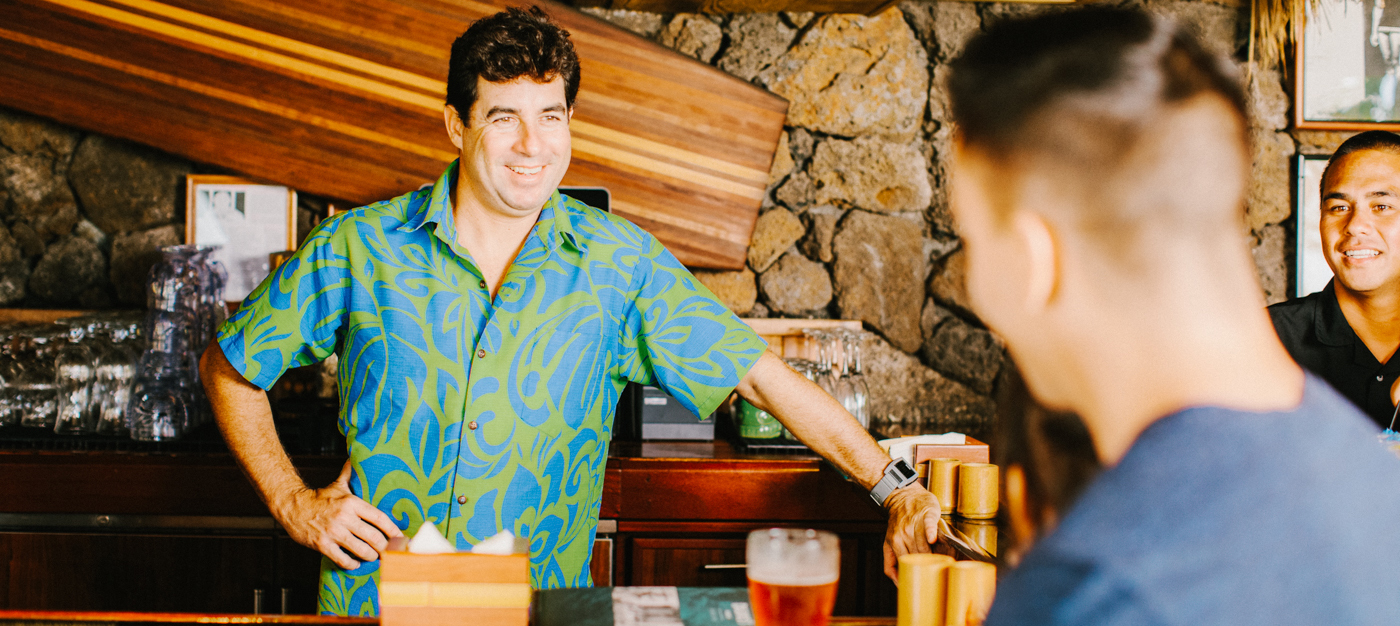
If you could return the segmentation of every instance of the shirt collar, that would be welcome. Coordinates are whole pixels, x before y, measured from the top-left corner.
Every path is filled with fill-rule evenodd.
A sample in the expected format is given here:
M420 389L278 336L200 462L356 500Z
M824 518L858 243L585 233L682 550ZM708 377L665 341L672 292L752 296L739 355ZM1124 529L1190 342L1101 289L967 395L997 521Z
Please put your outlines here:
M447 241L455 241L455 222L452 218L453 214L453 194L458 168L458 160L453 160L431 188L426 197L426 202L421 203L416 213L410 216L398 230L406 232L416 231L429 222L438 224L439 228L448 228L444 234Z
M545 203L537 222L535 232L541 243L552 249L566 243L576 251L583 251L584 247L576 234L574 226L575 219L581 214L581 208L574 206L577 202L563 195L556 189Z
M429 223L437 224L436 234L445 241L451 243L456 241L453 198L459 163L455 159L433 185L417 212L410 216L398 230L408 232L416 231ZM553 249L566 242L578 252L584 249L574 229L574 219L582 214L581 207L574 206L577 202L563 195L556 189L546 202L533 229L538 241L549 249Z
M1349 324L1340 308L1335 292L1334 279L1328 283L1319 295L1321 300L1314 313L1313 325L1315 334L1318 340L1326 345L1337 346L1346 346L1359 342L1359 338Z

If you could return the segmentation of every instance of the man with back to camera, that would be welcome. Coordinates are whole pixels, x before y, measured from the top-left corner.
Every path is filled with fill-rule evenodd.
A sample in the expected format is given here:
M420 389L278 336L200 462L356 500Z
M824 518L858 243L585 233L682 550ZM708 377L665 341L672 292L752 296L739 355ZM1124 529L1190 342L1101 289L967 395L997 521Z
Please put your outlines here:
M692 277L657 240L631 223L560 195L556 189L570 161L570 122L579 81L578 61L567 33L536 9L511 9L475 22L453 45L444 120L459 155L433 187L341 214L317 227L299 251L253 292L202 357L201 372L221 430L257 491L292 538L323 553L319 606L322 614L377 614L378 555L390 538L412 533L429 519L461 550L506 529L531 540L531 579L537 588L587 586L612 419L620 391L627 381L659 385L698 415L708 415L733 390L776 416L803 441L853 478L891 513L884 555L888 574L897 554L927 550L936 536L937 500L916 484L913 469L891 459L838 403L766 350L762 340ZM307 488L278 442L265 392L287 368L316 362L335 352L339 357L340 422L351 456L336 483L322 489Z
M1400 249L1391 250L1389 242L1400 244L1400 136L1384 131L1367 131L1347 139L1331 157L1322 177L1319 227L1324 256L1335 277L1324 289L1304 297L1268 307L1275 329L1296 362L1321 377L1383 428L1389 427L1395 410L1394 394L1400 390L1400 359L1392 358L1400 344Z
M969 42L949 74L950 95L957 132L951 204L966 246L968 291L977 313L1005 339L1033 394L1048 407L1081 415L1105 468L1003 581L986 623L993 625L1072 624L1311 625L1394 624L1400 615L1400 533L1400 463L1376 441L1376 427L1334 390L1293 363L1272 329L1244 235L1243 203L1250 165L1244 95L1237 72L1167 20L1138 10L1090 9L999 22Z

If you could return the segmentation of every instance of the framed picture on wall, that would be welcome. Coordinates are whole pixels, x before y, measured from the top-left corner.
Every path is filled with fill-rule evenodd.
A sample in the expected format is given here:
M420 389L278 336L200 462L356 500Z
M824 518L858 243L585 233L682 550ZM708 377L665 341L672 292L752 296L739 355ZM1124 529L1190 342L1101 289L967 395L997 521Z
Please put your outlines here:
M234 176L204 175L187 175L186 180L187 203L186 216L186 243L221 246L212 256L223 263L230 275L224 298L229 301L241 301L269 275L271 254L294 249L297 241L296 234L297 197L295 191L289 188Z
M1295 126L1304 129L1335 130L1400 129L1400 38L1400 2L1380 0L1322 0L1310 11L1302 38L1296 47Z
M1321 290L1333 277L1332 271L1327 263L1323 252L1319 228L1321 205L1320 190L1321 178L1329 157L1324 155L1300 155L1296 157L1295 224L1297 233L1295 296L1301 297Z

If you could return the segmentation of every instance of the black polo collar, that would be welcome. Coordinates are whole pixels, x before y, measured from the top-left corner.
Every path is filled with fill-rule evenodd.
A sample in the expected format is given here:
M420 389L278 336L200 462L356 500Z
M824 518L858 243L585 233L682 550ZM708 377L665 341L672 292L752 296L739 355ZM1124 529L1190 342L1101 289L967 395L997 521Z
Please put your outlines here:
M1334 279L1319 293L1319 306L1314 310L1313 323L1315 335L1320 342L1328 346L1340 347L1361 343L1359 338L1349 324L1340 308L1335 290Z
M1351 347L1353 364L1390 373L1400 372L1400 351L1385 363L1380 363L1351 327L1341 309L1337 298L1333 278L1319 294L1320 299L1314 312L1313 321L1314 333L1319 342L1329 346L1342 348Z

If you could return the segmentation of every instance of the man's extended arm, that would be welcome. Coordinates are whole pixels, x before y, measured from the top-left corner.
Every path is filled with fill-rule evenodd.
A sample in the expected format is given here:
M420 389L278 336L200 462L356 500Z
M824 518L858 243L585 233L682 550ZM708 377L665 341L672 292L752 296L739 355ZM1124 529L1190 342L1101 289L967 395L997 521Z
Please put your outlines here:
M351 493L348 486L351 467L348 461L335 482L323 489L311 489L302 480L278 439L266 393L246 380L228 361L217 342L213 342L201 357L200 374L220 429L231 451L273 515L293 539L322 553L342 568L355 569L364 561L375 561L387 543L387 538L403 535L389 516Z
M831 461L868 491L878 482L891 459L848 412L837 401L815 384L791 369L779 357L766 351L741 382L736 391L753 405L772 414L811 449ZM891 518L884 548L886 575L897 579L897 557L906 553L930 551L930 544L937 541L937 523L941 512L937 498L916 484L895 491L884 501Z

